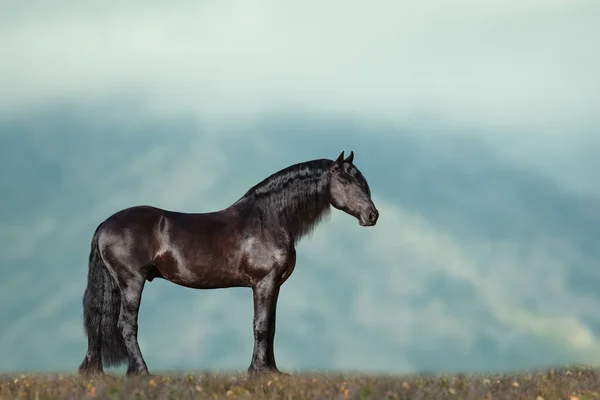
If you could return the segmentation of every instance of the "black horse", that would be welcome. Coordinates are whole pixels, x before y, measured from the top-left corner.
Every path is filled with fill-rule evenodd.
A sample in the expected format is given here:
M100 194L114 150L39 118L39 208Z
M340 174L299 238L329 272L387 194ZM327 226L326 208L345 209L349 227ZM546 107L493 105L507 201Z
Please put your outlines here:
M136 206L116 212L98 226L92 238L87 285L83 299L84 325L88 341L88 350L79 368L79 373L103 373L103 365L118 365L128 361L127 374L149 374L137 341L139 307L145 282L160 277L182 286L198 289L249 287L253 290L254 312L254 349L248 373L279 372L275 362L273 345L275 332L276 305L281 285L289 278L295 266L296 258L295 246L302 236L311 231L330 210L330 205L357 218L361 226L372 226L376 224L379 214L372 200L368 182L353 164L353 151L345 160L343 151L336 160L320 159L292 165L270 176L247 191L243 197L227 208L220 211L194 214L169 211L149 206Z

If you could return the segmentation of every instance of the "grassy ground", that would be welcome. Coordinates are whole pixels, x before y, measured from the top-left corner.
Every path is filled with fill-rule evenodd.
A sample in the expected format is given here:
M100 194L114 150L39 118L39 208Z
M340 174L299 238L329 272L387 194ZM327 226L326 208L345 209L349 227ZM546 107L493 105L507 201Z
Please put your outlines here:
M327 374L314 375L298 374L291 376L270 376L248 377L244 375L195 374L191 375L160 375L145 377L108 376L92 378L84 378L73 375L64 376L34 375L0 376L0 400L11 399L162 399L345 399L526 399L535 400L566 399L575 400L600 399L600 369L581 367L559 369L511 375L413 376L347 376Z

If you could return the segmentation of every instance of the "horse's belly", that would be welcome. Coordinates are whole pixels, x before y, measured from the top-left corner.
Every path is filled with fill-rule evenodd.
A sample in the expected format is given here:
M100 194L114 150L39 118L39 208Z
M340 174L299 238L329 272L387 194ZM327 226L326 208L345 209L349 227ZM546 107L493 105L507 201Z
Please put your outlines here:
M227 263L222 260L213 260L209 261L201 260L188 260L184 258L175 257L170 253L165 253L155 258L155 265L165 279L182 286L199 289L211 289L233 287L245 287L250 286L248 281L240 270L238 263Z
M186 271L178 271L178 273L170 277L166 277L168 280L176 284L187 287L197 289L213 289L235 287L249 287L250 285L246 280L236 275L224 273L196 273L191 270Z

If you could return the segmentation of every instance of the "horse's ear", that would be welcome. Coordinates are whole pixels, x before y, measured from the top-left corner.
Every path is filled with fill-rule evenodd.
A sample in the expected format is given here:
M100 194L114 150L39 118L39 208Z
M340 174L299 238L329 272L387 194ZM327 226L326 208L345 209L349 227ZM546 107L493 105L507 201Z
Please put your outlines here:
M342 167L344 160L344 151L342 151L338 157L334 162L331 167L331 169L332 171Z
M351 163L352 163L354 158L354 154L352 150L350 154L344 161L344 162Z

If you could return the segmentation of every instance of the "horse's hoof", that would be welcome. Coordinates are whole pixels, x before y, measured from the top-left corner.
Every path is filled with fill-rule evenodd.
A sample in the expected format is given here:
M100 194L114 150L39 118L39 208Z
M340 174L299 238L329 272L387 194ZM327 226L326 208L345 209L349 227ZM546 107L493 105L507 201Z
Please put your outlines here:
M97 377L101 377L105 375L106 375L104 371L100 370L87 371L86 370L82 371L79 371L78 374L84 377L91 377L89 378Z
M155 376L149 372L150 371L143 369L145 370L128 370L126 374L128 376L135 376L146 377L150 377Z
M248 370L248 375L252 376L263 375L272 373L276 373L274 370L264 367L263 368L259 367L258 368L254 367L250 367Z
M279 371L275 366L275 368L267 367L254 367L252 366L248 368L248 373L250 376L272 374L282 376L291 376L291 374Z
M79 375L86 376L94 377L95 376L101 376L105 375L105 372L100 368L96 368L84 366L81 366L78 370Z

